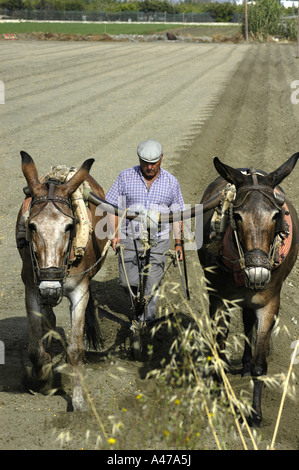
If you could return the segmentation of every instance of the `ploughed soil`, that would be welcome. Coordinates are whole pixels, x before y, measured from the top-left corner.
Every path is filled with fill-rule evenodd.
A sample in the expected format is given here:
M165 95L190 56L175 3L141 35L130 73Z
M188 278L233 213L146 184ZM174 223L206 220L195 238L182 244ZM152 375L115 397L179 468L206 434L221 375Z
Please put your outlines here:
M104 343L102 352L87 351L86 356L84 382L89 398L86 402L86 411L79 413L69 412L71 381L67 367L55 375L56 394L43 396L25 376L30 364L27 351L28 344L23 286L20 277L20 263L13 239L13 223L19 203L22 199L21 189L24 184L19 166L13 169L18 187L14 189L14 182L9 180L10 169L2 162L3 167L1 186L15 197L1 200L2 243L1 268L2 285L1 300L0 337L5 346L5 364L0 366L0 449L24 449L33 450L114 448L119 449L167 449L168 441L163 429L152 432L149 423L165 412L162 403L156 404L159 385L154 378L146 378L147 372L160 366L162 358L169 360L169 348L176 334L163 326L156 336L148 339L153 351L151 361L145 354L141 362L134 359L128 323L130 318L130 303L117 284L117 263L114 254L110 252L102 273L92 283L94 298L99 310L99 319ZM251 45L230 45L230 57L244 47L217 95L210 90L212 105L205 114L199 117L177 143L175 157L165 162L166 168L178 177L186 203L198 203L207 184L217 176L211 159L216 155L227 164L237 167L255 167L269 172L274 170L299 149L299 106L290 98L295 89L291 87L292 82L299 79L299 63L294 45L255 44ZM287 372L292 352L291 343L299 337L298 293L299 269L298 262L283 287L280 312L281 332L272 340L268 371L270 375ZM171 283L167 296L176 307L176 314L182 318L184 326L188 325L189 307L200 315L200 271L194 251L186 253L191 296L190 303L183 302L181 294L172 294ZM299 450L299 405L287 397L284 407L275 447L279 449ZM261 440L260 448L267 448L272 438L281 398L281 390L265 388L263 396L263 423L259 432ZM12 145L15 136L7 134L11 151L26 150L26 141L31 142L32 128L26 135L25 108L26 93L20 90L19 111L15 110L16 134L23 127L22 140ZM59 335L67 340L70 329L67 305L64 300L57 310L57 327ZM282 185L298 210L298 165ZM101 109L102 119L90 117L89 125L96 136L99 127L113 125L105 119L105 109ZM65 354L59 340L54 342L55 364L65 364ZM180 135L180 122L188 117L186 112L179 117L169 114L168 118L176 132ZM250 391L249 383L234 375L229 376L236 391L243 387ZM110 437L120 421L124 423L115 437L115 444L97 440L98 435ZM97 180L107 170L111 161L102 159L101 168L95 171ZM62 150L56 147L48 128L49 153ZM45 148L39 157L44 156L43 169L52 164ZM168 304L164 298L159 305L159 316L165 315ZM146 412L140 405L140 394L147 398L149 405ZM133 139L128 127L122 137L125 142L127 133L134 146L140 135ZM125 164L118 159L114 168L114 178ZM298 393L298 365L294 365L295 378L293 383ZM59 43L50 45L52 55L59 53ZM216 449L215 442L211 433L207 449ZM177 271L173 271L169 280L180 283ZM150 101L150 96L136 95L136 100L145 98L145 107ZM177 115L185 104L177 97ZM116 134L104 144L113 146L117 140ZM210 67L206 82L213 79L213 67ZM75 163L80 162L89 152L81 152ZM238 315L233 323L233 328L241 328ZM9 112L10 100L9 95L3 113ZM206 60L212 58L211 54L201 57L203 67ZM60 103L52 101L53 107L51 118ZM35 120L34 126L47 125L47 122ZM19 45L11 46L11 60ZM71 127L66 128L61 125L61 132L71 132ZM8 218L10 222L10 233L5 232ZM56 88L54 82L48 90L49 95ZM41 141L45 147L47 140L42 133ZM125 114L115 119L127 120ZM120 71L117 59L113 66ZM234 446L239 449L243 446L238 442ZM189 101L190 110L196 104ZM38 112L38 101L33 112ZM5 237L11 237L7 246ZM20 78L23 70L17 69ZM82 148L88 144L82 141ZM92 147L92 137L88 143Z

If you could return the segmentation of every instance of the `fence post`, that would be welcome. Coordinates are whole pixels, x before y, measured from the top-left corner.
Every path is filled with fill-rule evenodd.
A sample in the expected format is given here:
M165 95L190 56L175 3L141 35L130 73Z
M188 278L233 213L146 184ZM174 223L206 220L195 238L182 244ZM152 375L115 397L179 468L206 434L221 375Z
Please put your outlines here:
M245 10L244 13L245 19L244 17L245 27L245 38L248 43L248 24L247 7L247 0L244 0L244 6Z

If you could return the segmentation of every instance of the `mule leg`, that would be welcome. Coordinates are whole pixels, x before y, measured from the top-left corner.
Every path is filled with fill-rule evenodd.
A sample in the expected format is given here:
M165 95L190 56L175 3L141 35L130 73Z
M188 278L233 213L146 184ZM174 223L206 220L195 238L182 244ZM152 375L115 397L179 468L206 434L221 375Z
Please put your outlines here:
M52 307L47 306L46 308L45 306L45 316L44 314L42 318L43 324L42 322L44 332L48 333L48 332L57 330L56 329L56 317L55 315ZM45 346L46 351L50 354L51 358L52 356L52 339L51 334L47 339Z
M242 373L242 377L249 376L251 372L252 350L252 332L254 325L256 321L256 315L254 310L243 308L243 315L244 333L247 339L245 342L244 351L242 359L242 364L243 366Z
M251 425L259 428L262 420L262 410L261 406L263 382L257 379L267 373L267 363L266 359L270 338L276 315L278 314L280 301L280 296L278 295L270 300L266 306L256 311L257 318L258 322L257 327L257 334L255 350L251 365L251 374L254 380L253 402L254 416L253 414Z
M82 386L82 368L84 351L83 336L86 307L89 299L89 289L84 285L76 289L69 295L72 326L71 331L71 336L67 350L69 361L72 367L73 393L72 403L74 411L82 411L84 407L84 400Z
M226 360L225 351L225 344L229 331L229 323L230 317L227 313L226 308L222 299L215 296L211 294L210 301L209 312L211 319L217 321L216 330L216 336L215 340L219 347L219 354L221 358L225 361Z
M25 297L27 313L28 323L29 351L28 349L29 357L33 366L33 374L38 381L43 382L49 379L51 368L50 366L51 362L51 356L45 351L42 338L43 338L43 317L45 313L40 305L38 292L36 288L25 286Z

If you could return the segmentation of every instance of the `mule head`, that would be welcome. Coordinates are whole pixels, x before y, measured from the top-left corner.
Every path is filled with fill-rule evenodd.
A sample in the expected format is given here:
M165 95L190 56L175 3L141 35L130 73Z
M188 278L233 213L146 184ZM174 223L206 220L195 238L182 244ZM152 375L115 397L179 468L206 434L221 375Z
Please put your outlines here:
M70 196L85 180L94 161L93 159L86 160L81 167L71 179L64 183L50 180L45 183L40 183L37 170L33 160L27 153L22 151L22 168L32 199L27 229L27 238L29 242L36 283L43 301L52 306L57 305L62 295L62 286L67 270L72 239L75 231L75 223Z
M215 168L224 179L236 187L236 195L233 205L233 211L231 223L235 229L235 233L239 243L239 251L242 249L245 276L247 286L255 290L261 290L265 288L271 279L271 257L273 253L276 237L283 231L284 217L283 205L285 201L284 192L276 187L291 173L298 159L299 153L295 154L276 170L269 174L254 169L235 169L223 163L216 157L214 161Z

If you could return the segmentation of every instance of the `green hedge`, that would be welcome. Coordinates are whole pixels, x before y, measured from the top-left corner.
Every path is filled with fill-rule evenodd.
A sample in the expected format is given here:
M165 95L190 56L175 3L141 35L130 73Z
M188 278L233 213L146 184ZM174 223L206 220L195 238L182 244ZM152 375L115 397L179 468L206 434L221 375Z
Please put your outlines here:
M293 40L297 40L297 19L284 19L286 12L285 8L276 0L258 0L255 4L248 6L248 31L251 37L252 38L262 41L266 39L270 36L276 36Z
M155 13L178 14L190 13L194 14L210 12L209 13L214 21L222 22L231 21L234 14L238 13L243 14L243 7L230 2L220 3L201 3L193 2L171 3L166 0L139 0L128 2L123 2L115 0L98 1L90 0L0 0L0 9L6 9L10 11L26 9L27 10L41 10L92 11L115 12L120 12L125 11L130 12L138 11L146 13L155 12Z

